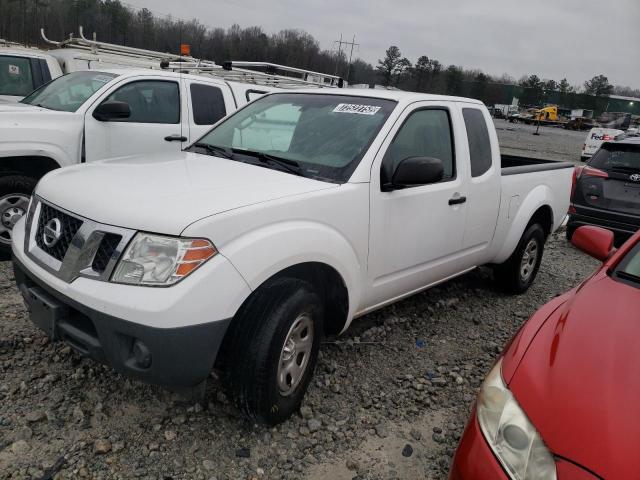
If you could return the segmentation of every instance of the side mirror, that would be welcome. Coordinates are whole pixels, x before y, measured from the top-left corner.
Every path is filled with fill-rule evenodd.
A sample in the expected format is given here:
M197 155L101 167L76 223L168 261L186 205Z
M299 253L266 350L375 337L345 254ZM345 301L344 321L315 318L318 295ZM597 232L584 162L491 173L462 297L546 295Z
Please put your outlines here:
M442 161L440 159L429 157L408 157L400 162L393 173L391 181L390 189L399 189L439 182L444 178L444 169Z
M590 226L581 226L576 229L571 238L571 243L578 249L599 260L604 262L609 256L613 250L614 238L614 234L609 230L600 227Z
M120 101L110 100L99 105L93 112L93 117L100 121L107 121L125 119L130 117L131 113L130 107L128 103Z

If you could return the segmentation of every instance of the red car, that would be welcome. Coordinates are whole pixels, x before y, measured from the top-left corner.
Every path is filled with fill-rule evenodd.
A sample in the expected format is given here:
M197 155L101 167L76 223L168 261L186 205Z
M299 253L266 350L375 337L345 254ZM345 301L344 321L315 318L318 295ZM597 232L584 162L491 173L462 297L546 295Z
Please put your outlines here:
M616 252L613 248L613 233L600 227L582 226L575 231L571 240L575 246L604 262L602 268L579 286L546 304L526 322L507 346L481 387L477 402L455 456L449 476L450 480L493 479L537 480L640 479L640 232L636 233Z

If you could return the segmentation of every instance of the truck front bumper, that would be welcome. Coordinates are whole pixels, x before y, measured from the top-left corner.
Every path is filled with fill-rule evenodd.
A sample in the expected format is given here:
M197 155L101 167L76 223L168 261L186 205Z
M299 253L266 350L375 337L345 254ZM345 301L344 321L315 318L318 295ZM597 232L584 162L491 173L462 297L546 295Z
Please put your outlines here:
M32 321L54 341L63 341L83 355L111 366L118 372L149 383L178 388L196 386L209 376L230 319L219 320L207 323L174 328L157 328L121 319L82 304L55 290L32 274L14 254L13 263L16 282L24 298Z

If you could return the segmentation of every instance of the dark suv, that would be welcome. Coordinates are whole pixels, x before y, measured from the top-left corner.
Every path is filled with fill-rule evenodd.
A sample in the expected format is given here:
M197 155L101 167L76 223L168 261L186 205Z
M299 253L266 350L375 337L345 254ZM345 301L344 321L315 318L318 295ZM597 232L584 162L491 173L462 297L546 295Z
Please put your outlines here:
M640 138L632 138L619 141L604 143L601 147L591 158L585 166L575 167L566 237L570 239L575 229L582 225L598 225L613 231L616 238L616 244L621 243L640 228Z

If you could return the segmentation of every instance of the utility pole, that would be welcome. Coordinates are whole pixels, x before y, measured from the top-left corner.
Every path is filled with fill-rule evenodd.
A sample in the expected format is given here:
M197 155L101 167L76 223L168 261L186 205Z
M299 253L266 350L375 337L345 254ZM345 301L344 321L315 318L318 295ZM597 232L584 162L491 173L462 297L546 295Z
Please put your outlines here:
M347 73L345 80L349 80L350 69L351 65L354 47L358 47L361 45L355 42L355 34L353 37L352 42L344 41L342 33L339 40L334 41L334 44L338 43L338 53L336 61L335 74L336 76L338 73L338 68L340 57L342 45L350 46L350 52Z

